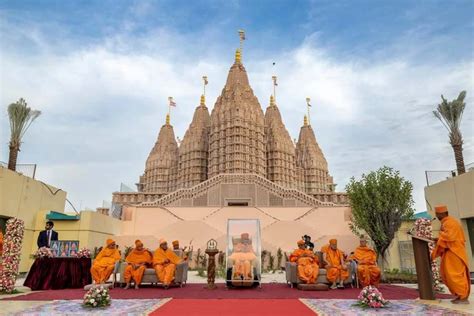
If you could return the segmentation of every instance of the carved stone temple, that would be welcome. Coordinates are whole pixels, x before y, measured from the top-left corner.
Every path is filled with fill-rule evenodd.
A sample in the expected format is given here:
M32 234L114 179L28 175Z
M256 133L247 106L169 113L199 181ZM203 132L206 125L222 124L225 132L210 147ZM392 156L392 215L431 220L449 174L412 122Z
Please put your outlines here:
M138 192L114 192L113 203L134 205L189 206L223 206L230 205L253 206L305 206L346 204L347 200L345 193L336 193L333 179L329 173L328 164L317 141L313 130L305 115L297 143L294 143L286 128L274 97L270 96L269 103L264 112L250 85L246 70L242 62L240 51L237 50L234 63L230 68L225 85L210 114L206 102L205 95L201 96L199 104L195 109L192 121L179 146L168 114L145 164L145 169L137 184Z
M349 250L357 246L357 239L352 233L349 226L351 212L345 193L335 192L335 186L328 170L328 165L309 122L305 116L295 145L286 128L274 97L270 97L264 111L250 85L246 71L238 50L221 94L216 101L210 114L204 94L195 110L192 120L181 142L177 142L168 114L145 164L144 173L139 177L138 192L113 192L112 216L120 219L121 228L114 238L120 245L133 245L135 239L141 239L151 250L159 246L158 238L177 239L184 245L193 245L195 249L205 249L207 241L212 238L221 246L227 243L227 219L259 219L262 233L262 248L274 253L280 248L288 252L296 247L296 242L304 234L310 235L317 248L326 245L330 238L337 238L339 247Z

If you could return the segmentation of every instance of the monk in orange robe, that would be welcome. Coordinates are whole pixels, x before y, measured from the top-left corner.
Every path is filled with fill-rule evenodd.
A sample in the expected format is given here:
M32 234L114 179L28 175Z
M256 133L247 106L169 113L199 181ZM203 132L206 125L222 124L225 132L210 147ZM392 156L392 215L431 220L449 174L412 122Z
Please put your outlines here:
M324 249L324 255L326 263L327 275L327 280L332 284L330 289L340 288L344 288L344 281L348 279L349 275L349 271L344 259L344 254L341 250L337 248L337 240L332 238L329 242L329 246L322 247L322 252Z
M377 256L375 251L367 246L367 237L363 236L360 239L360 246L356 248L353 255L349 256L349 260L353 260L357 262L357 270L358 278L364 288L369 285L378 286L380 279L381 272L376 264Z
M168 248L167 241L164 239L160 239L160 244L159 248L155 252L153 258L153 266L155 270L158 279L164 284L164 288L167 289L175 277L176 265L180 263L183 260L175 254L172 250Z
M144 273L146 269L147 265L151 265L152 261L152 255L148 250L144 248L143 243L139 240L135 240L135 248L129 254L125 260L127 263L124 273L124 279L126 283L125 289L128 289L130 286L132 278L135 283L135 289L138 289L143 277Z
M439 237L436 241L436 245L431 256L433 260L441 256L440 274L444 284L446 285L452 294L457 297L451 301L456 304L469 304L468 298L470 293L470 278L467 255L465 245L466 240L464 234L461 224L454 218L449 216L447 207L443 205L435 207L436 216L441 222L441 227Z
M298 277L302 281L307 284L314 284L317 279L319 271L318 261L313 252L305 247L305 241L300 239L297 243L298 249L294 250L290 256L290 262L297 262Z
M115 243L112 239L107 239L106 243L106 247L102 249L94 260L91 270L92 278L96 284L103 284L108 280L114 269L116 262L120 260L121 257Z
M257 258L253 249L248 233L242 233L240 242L235 245L233 249L233 253L229 257L233 263L233 274L232 279L242 279L249 280L253 279L252 269L253 263Z

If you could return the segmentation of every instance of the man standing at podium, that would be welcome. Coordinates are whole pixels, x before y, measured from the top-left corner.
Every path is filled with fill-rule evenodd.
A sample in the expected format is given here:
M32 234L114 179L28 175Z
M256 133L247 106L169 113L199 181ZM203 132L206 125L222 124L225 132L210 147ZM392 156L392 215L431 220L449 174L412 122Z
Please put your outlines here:
M441 223L439 237L436 241L436 245L432 253L432 260L441 257L441 263L440 270L442 279L452 294L457 297L451 301L455 304L469 304L468 298L470 293L470 280L467 256L465 245L465 237L461 226L459 222L448 214L448 210L446 206L443 205L435 207L436 216Z

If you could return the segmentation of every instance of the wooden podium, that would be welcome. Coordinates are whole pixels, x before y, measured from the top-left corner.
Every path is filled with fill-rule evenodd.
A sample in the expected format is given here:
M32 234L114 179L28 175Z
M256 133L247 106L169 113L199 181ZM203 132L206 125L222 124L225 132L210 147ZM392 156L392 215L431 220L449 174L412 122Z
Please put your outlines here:
M420 237L415 236L410 234L412 238L412 242L414 253L417 278L420 299L429 300L435 300L435 294L433 286L433 279L431 265L431 255L429 249L429 244L432 240Z

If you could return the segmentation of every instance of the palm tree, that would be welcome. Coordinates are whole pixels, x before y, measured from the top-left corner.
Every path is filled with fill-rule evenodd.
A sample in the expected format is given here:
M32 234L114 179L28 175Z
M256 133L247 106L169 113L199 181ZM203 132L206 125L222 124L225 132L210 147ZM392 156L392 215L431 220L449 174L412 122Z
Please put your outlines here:
M28 107L26 102L24 99L20 98L17 102L13 103L8 106L8 114L10 122L11 137L9 144L9 156L8 169L15 171L16 170L16 166L18 154L23 136L26 132L31 124L41 113L40 111L34 110Z
M465 168L462 149L463 141L460 129L460 125L465 107L465 103L464 100L466 96L466 91L462 91L457 98L449 102L441 94L442 102L437 106L437 110L432 112L443 124L449 133L449 140L454 152L458 175L465 173Z

